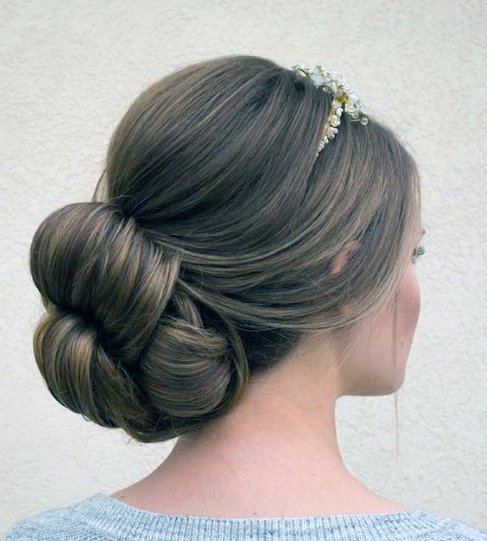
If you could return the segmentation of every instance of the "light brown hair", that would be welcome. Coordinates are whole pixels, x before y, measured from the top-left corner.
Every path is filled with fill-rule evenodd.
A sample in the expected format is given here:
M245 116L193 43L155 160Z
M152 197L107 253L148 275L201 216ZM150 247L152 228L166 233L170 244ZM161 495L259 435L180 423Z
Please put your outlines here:
M263 57L244 55L229 55L191 64L148 86L131 104L111 137L104 169L90 202L71 203L49 214L34 233L30 254L30 270L46 310L35 329L33 343L36 362L53 396L66 407L105 427L121 427L140 442L164 441L203 426L236 404L253 374L271 369L311 330L346 332L349 327L395 295L415 241L415 226L419 210L420 184L415 162L393 131L367 113L369 125L352 122L344 114L336 137L314 159L332 98L315 87L312 82ZM329 261L348 242L354 240L360 242L340 274L330 273ZM339 307L352 301L354 309L345 314Z

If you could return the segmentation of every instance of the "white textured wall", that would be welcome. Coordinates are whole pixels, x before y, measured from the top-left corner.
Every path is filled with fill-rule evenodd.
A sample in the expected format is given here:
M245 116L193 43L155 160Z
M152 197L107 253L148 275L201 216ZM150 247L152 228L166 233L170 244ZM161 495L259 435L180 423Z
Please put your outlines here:
M486 283L485 276L486 206L485 170L486 2L452 0L393 2L382 0L327 2L315 0L235 1L40 1L1 1L1 128L0 162L2 237L1 278L0 479L0 535L7 525L25 515L86 497L98 490L113 491L138 479L162 460L174 443L159 445L130 444L123 434L98 428L58 405L49 395L37 371L31 347L32 330L41 308L28 271L28 245L37 226L48 213L67 203L89 199L100 171L108 138L128 104L147 84L185 63L222 54L241 53L264 55L288 66L296 62L318 62L338 70L352 84L371 113L377 114L408 141L423 173L423 205L427 252L417 265L423 293L422 311L403 387L400 392L400 457L396 470L393 397L343 398L338 409L339 438L347 464L369 487L387 497L486 527L485 385L486 381Z

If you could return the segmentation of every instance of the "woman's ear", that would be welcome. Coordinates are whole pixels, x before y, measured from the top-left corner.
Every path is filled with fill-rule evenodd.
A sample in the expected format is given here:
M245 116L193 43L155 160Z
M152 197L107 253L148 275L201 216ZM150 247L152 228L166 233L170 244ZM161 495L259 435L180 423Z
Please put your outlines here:
M354 240L349 242L343 247L340 250L332 259L329 266L330 270L332 274L336 274L340 273L346 264L348 260L351 253L360 248L360 243Z
M360 243L354 240L347 243L332 259L329 267L332 274L337 274L341 272L345 266L352 252L360 248ZM351 310L351 305L347 304L342 304L339 309L342 314L348 314Z

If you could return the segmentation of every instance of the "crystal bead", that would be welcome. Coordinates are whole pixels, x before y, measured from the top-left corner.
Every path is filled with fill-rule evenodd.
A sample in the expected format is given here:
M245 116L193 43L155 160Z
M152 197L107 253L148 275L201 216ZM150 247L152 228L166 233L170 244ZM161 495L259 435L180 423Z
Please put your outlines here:
M310 77L311 79L315 85L319 85L323 84L324 80L323 76L319 74L314 74Z

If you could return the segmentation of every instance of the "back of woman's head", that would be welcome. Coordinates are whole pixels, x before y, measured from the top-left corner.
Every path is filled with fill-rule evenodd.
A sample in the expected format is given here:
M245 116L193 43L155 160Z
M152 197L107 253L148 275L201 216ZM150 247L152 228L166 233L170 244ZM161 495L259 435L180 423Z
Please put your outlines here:
M30 256L30 269L46 310L34 332L34 356L52 394L60 403L103 426L120 427L140 441L163 441L203 426L236 404L252 375L272 368L311 330L345 331L350 325L388 301L396 291L411 250L419 207L419 182L414 160L392 131L370 116L366 126L343 117L336 137L315 157L332 98L305 78L264 58L234 54L187 66L152 84L133 101L110 140L105 168L91 202L71 203L47 216L34 235ZM340 273L331 272L330 261L343 246L352 241L359 243ZM345 312L340 309L345 303L353 308Z

